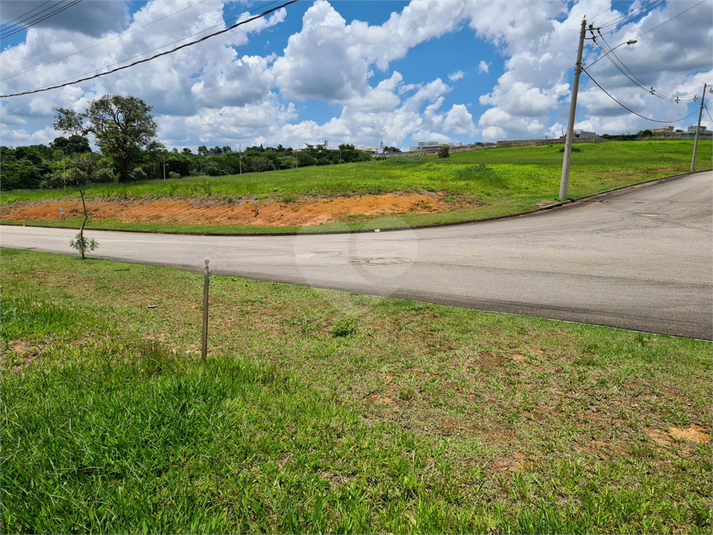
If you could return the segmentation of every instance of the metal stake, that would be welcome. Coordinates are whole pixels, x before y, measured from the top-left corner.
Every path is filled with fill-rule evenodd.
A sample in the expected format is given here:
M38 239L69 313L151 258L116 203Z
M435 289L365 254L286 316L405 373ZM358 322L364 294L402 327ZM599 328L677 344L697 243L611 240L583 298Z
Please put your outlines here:
M204 269L204 284L203 307L203 320L202 343L202 361L205 362L207 357L208 327L208 316L209 294L209 285L210 271L209 266L210 260L206 258Z

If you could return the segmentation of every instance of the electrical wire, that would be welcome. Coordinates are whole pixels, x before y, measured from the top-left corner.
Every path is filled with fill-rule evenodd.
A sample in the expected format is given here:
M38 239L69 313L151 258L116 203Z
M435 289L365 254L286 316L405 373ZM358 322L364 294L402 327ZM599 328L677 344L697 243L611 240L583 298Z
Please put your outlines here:
M591 19L592 21L601 15L608 11L613 10L614 10L614 6L623 3L624 0L619 0L615 2L614 2L609 8L603 11L602 11Z
M647 2L644 2L638 7L633 10L602 25L600 28L607 28L611 26L622 26L639 20L658 7L665 3L666 0L651 0Z
M0 31L2 31L5 26L15 26L14 22L20 19L24 20L29 14L43 6L51 2L53 0L47 0L39 5L5 23L0 25ZM63 1L65 0L60 0Z
M154 24L203 3L208 0L201 0L180 10L160 18L154 20L144 25L122 33L116 36L86 48L32 68L1 79L0 82L8 80L37 69L63 60L78 54L82 53L130 34Z
M205 28L195 33L181 38L168 43L163 44L155 48L139 53L127 58L124 58L112 64L106 65L100 68L91 70L81 74L56 82L56 84L63 84L78 77L80 78L102 72L103 70L120 65L123 63L167 47L204 33L211 30L222 26L222 23L211 27ZM250 14L257 12L271 5L277 4L279 0L274 0L263 5L248 12ZM230 20L238 20L242 14L241 15Z
M296 0L290 0L282 4L253 17L236 23L229 27L213 33L191 42L182 45L175 48L135 62L115 69L84 78L61 84L34 90L5 95L0 95L0 99L31 94L48 91L87 81L133 67L176 52L185 48L198 44L211 38L228 32L237 27L267 16L271 13L298 1Z
M697 110L685 117L679 119L673 120L663 121L649 118L642 115L634 111L625 105L620 102L607 91L587 72L585 68L582 67L581 69L589 78L598 87L610 98L615 102L628 111L633 114L648 121L665 124L672 123L677 123L682 121L696 114Z
M595 44L604 52L602 57L606 57L615 67L621 73L635 85L660 99L677 103L694 101L690 98L682 98L679 96L668 95L655 90L653 86L650 86L627 67L617 55L613 48L611 47L600 33L599 41L595 39Z
M706 113L711 121L713 122L713 117L711 117L711 115L709 111L708 106L704 104L704 107L706 111Z
M72 7L82 2L84 0L72 0L69 4L58 9L38 19L30 21L29 23L10 31L10 34L0 35L0 39L6 38L10 37L42 22ZM61 0L62 3L66 0Z
M637 35L634 39L635 39L647 34L665 24L691 10L706 2L708 0L702 0L702 1L676 15L672 17L660 24L652 28L641 34Z

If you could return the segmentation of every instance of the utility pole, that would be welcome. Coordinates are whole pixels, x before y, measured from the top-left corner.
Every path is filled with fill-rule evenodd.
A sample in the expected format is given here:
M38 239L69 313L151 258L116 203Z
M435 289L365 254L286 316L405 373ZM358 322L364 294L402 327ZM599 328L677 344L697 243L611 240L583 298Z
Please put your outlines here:
M569 174L571 159L572 142L578 92L579 80L582 68L582 60L583 48L586 30L586 19L582 19L578 51L574 74L574 79L571 100L570 111L566 136L565 147L559 197L562 201L567 197Z
M704 84L704 86L699 114L695 136L694 148L693 153L691 167L691 172L695 171L695 166L697 151L702 113L704 106L704 101L706 92L707 84Z

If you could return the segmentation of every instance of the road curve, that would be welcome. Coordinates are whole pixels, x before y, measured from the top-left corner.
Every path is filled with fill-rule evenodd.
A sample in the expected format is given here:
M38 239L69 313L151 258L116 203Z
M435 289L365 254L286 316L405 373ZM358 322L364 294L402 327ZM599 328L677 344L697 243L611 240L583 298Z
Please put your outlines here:
M505 219L444 227L376 232L380 222L374 220L366 231L356 234L232 237L167 235L87 230L101 244L92 257L136 263L164 265L199 271L208 257L214 273L396 297L484 310L603 325L671 335L713 340L713 172L707 171L614 191L548 211ZM0 246L73 254L67 243L77 230L31 227L1 226Z

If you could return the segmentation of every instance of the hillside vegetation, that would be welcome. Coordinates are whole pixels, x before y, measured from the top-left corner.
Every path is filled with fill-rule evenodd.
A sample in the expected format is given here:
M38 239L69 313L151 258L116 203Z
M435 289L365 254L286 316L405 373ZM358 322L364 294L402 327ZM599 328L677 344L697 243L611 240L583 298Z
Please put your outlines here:
M198 177L114 184L90 184L84 189L88 199L130 202L163 199L187 199L199 202L234 204L272 199L288 204L297 202L305 197L372 195L394 192L425 192L434 194L454 210L403 218L403 225L412 225L471 220L532 210L540 203L557 201L562 161L561 145L534 147L491 148L455 153L448 158L426 157L402 157L385 160L216 177ZM570 177L569 198L574 199L594 193L630 184L689 172L693 141L647 141L631 142L611 141L606 143L577 145L579 152L574 152ZM3 193L2 206L78 198L77 190L69 188L53 190L19 190ZM711 169L711 140L704 140L699 145L697 170ZM187 231L176 225L166 224L162 226L140 225L134 228L142 230ZM95 228L128 228L126 224L96 220L89 223ZM241 227L222 231L245 231ZM200 231L211 232L212 228L207 226ZM72 225L73 221L63 221L64 225Z

